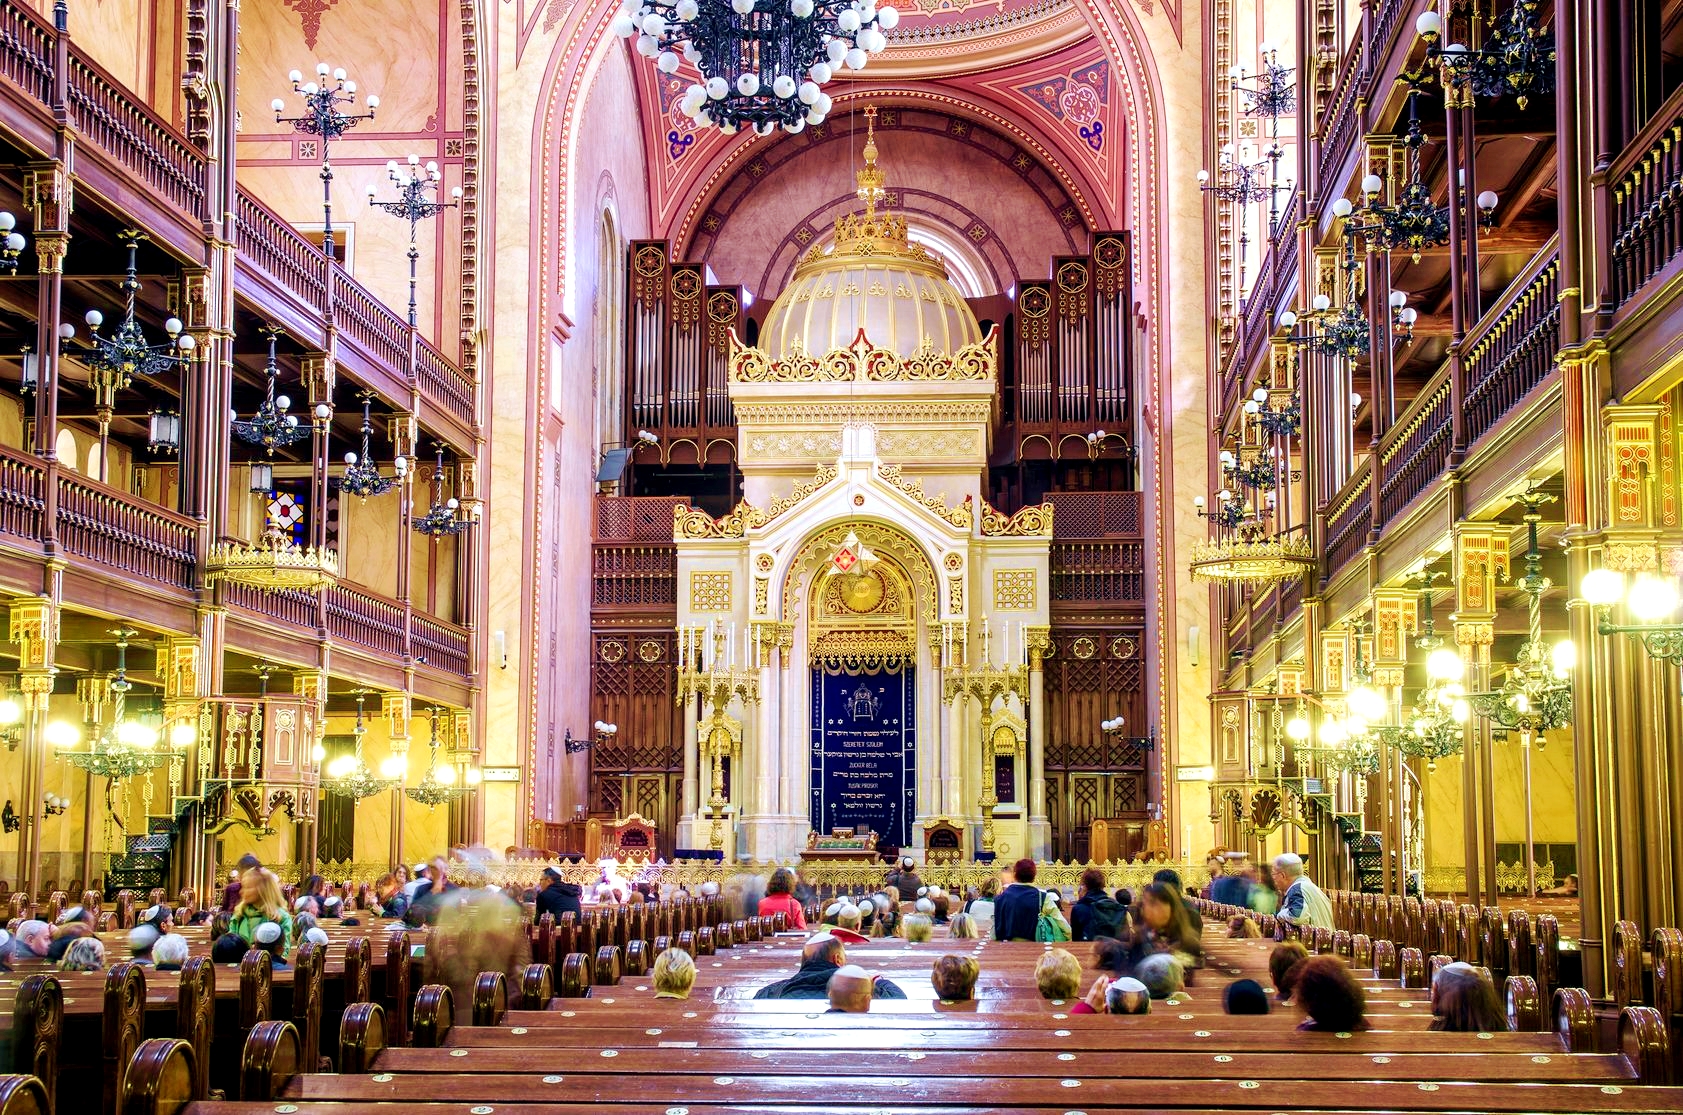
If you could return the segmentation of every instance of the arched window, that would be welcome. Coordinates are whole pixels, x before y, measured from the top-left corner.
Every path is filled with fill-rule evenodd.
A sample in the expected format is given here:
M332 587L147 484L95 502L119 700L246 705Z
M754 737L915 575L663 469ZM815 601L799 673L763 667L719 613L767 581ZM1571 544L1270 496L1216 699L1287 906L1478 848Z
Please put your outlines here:
M625 266L627 247L620 237L614 205L610 199L603 202L598 228L598 284L595 302L595 393L597 408L597 446L624 440L624 340L625 318Z
M76 439L73 433L67 429L61 429L58 434L55 445L56 451L61 467L67 468L73 471L81 471L78 461L78 449Z

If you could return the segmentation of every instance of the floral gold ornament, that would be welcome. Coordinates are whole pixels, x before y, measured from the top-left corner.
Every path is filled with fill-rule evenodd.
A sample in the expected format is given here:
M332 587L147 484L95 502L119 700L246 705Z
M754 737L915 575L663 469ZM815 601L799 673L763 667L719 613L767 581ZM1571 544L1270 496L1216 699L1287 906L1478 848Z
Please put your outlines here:
M254 543L233 542L212 544L207 553L205 569L207 583L230 582L272 592L289 590L312 591L336 583L339 573L338 554L330 549L299 546L288 537L271 515L262 538Z

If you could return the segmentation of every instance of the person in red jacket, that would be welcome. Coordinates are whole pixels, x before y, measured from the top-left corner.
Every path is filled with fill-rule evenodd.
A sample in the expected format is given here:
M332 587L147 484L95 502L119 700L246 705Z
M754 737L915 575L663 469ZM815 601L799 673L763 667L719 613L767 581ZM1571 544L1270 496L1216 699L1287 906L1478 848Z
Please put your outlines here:
M787 868L778 868L768 881L766 896L760 900L757 910L758 916L767 917L780 913L785 914L788 930L805 930L807 926L801 904L794 898L795 874Z

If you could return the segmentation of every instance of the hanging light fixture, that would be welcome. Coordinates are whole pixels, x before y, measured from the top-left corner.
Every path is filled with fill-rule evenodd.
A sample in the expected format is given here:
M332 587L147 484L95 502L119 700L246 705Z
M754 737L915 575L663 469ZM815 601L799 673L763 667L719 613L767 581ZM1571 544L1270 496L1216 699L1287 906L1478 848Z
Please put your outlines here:
M1427 59L1440 67L1446 89L1470 88L1475 95L1492 98L1513 94L1520 109L1525 109L1531 97L1550 94L1554 88L1556 51L1552 31L1542 28L1539 0L1516 0L1504 17L1495 21L1481 49L1472 49L1460 43L1437 46L1444 29L1444 16L1436 11L1426 11L1416 18L1415 30L1428 44Z
M15 215L8 211L0 210L0 274L16 275L21 255L27 245L27 240L16 228L17 221Z
M386 477L381 474L371 452L370 442L372 430L371 417L372 393L362 392L363 413L361 431L361 453L347 452L344 458L346 467L340 481L340 489L362 498L381 495L390 490L407 473L408 461L400 455L394 459L394 476Z
M474 519L461 513L459 500L455 497L443 498L443 448L441 444L436 447L431 504L426 513L411 519L412 526L418 532L430 538L435 542L442 538L462 534L473 525Z
M251 419L240 420L235 414L232 426L234 434L247 443L262 446L270 456L278 448L294 444L311 436L310 428L300 423L296 415L288 413L291 403L289 396L277 394L276 387L279 374L277 358L277 340L283 331L269 325L261 331L267 339L268 349L265 367L266 387L265 398Z
M1501 691L1471 695L1472 710L1500 727L1520 732L1528 742L1534 737L1541 750L1544 732L1569 725L1572 714L1571 672L1576 662L1576 651L1569 639L1550 647L1543 641L1541 629L1541 597L1551 586L1551 581L1543 575L1538 536L1541 505L1555 501L1552 495L1532 491L1518 497L1525 510L1528 544L1524 560L1524 574L1515 582L1528 598L1528 638L1520 648Z
M128 256L121 288L124 293L124 316L114 332L103 336L99 331L105 317L98 309L89 309L85 315L93 351L84 361L97 373L104 373L114 391L127 387L134 375L154 376L185 365L196 343L192 335L183 331L183 323L172 315L164 324L168 340L154 344L148 341L136 318L137 295L141 288L137 265L138 244L147 237L137 229L125 229L119 233L119 241L126 247ZM61 337L66 340L74 337L74 327L70 325L68 335L61 325Z
M387 165L388 177L398 188L399 196L397 201L377 201L378 188L376 183L368 183L367 194L371 206L407 221L409 226L409 289L408 322L413 329L417 323L417 271L419 255L417 236L418 221L437 215L459 204L463 192L461 187L452 187L450 202L437 201L434 196L441 188L442 172L435 161L429 161L422 168L418 154L410 154L403 165L392 159Z
M451 762L440 763L438 731L440 717L446 715L446 710L435 706L430 710L429 727L429 766L420 783L404 790L405 795L417 802L431 807L455 801L474 793L482 779L482 772L474 766L459 767Z
M363 754L363 741L367 731L364 719L364 704L368 689L360 688L355 691L357 708L355 725L353 729L354 746L353 753L339 756L330 762L324 770L323 789L331 795L348 798L355 802L388 791L401 783L401 777L376 777L366 764Z
M1437 206L1422 176L1421 155L1426 139L1418 112L1419 89L1411 89L1408 95L1409 120L1403 139L1407 180L1393 205L1382 204L1379 199L1384 187L1384 180L1377 174L1366 174L1361 183L1364 222L1358 228L1376 248L1409 251L1414 262L1419 262L1424 249L1448 244L1450 235L1450 213L1447 206Z
M1356 229L1347 221L1344 230L1344 255L1340 265L1345 281L1343 302L1335 310L1330 296L1324 293L1314 295L1309 312L1301 316L1289 309L1281 313L1278 320L1279 326L1287 331L1286 341L1329 356L1351 360L1367 356L1371 349L1372 330L1361 305L1359 276L1362 266L1356 251ZM1332 212L1340 218L1348 218L1354 209L1348 199L1341 198L1333 203ZM1291 333L1302 322L1310 327L1304 333Z
M367 109L365 113L347 112L357 101L358 92L356 82L348 79L344 68L334 69L324 62L318 62L316 69L317 81L306 82L301 71L291 70L289 77L293 91L303 99L303 111L298 117L284 117L285 101L277 97L271 104L277 123L287 123L300 133L319 136L324 209L323 248L328 259L336 259L331 206L331 184L334 176L329 157L330 142L365 120L372 120L380 102L377 95L367 95L363 102Z
M1294 437L1303 424L1303 405L1298 399L1296 390L1270 391L1265 387L1258 387L1245 402L1245 412L1262 428L1262 432L1277 437Z
M47 724L47 741L65 761L95 776L115 780L146 774L171 761L175 754L169 745L161 747L158 729L126 716L126 698L133 685L126 677L126 652L129 640L139 633L133 629L119 628L110 631L116 638L117 668L110 682L112 709L112 722L89 741L87 750L79 750L80 733L73 725L60 721Z
M609 28L621 38L634 39L636 52L653 60L661 74L675 74L686 62L697 70L700 79L687 86L680 109L703 127L716 124L728 135L748 126L765 136L780 126L790 134L823 122L831 109L831 98L821 89L844 69L855 73L888 44L885 33L898 25L898 10L865 0L623 0Z
M180 416L176 411L164 408L151 411L148 416L148 451L155 455L173 456L180 451Z
M1421 632L1414 641L1416 648L1426 651L1427 684L1420 692L1410 715L1402 726L1383 726L1376 730L1381 742L1409 756L1426 759L1428 771L1435 770L1437 758L1460 754L1464 747L1465 728L1471 716L1471 706L1462 682L1465 666L1460 654L1448 646L1435 630L1432 607L1432 587L1439 574L1429 569L1423 572Z

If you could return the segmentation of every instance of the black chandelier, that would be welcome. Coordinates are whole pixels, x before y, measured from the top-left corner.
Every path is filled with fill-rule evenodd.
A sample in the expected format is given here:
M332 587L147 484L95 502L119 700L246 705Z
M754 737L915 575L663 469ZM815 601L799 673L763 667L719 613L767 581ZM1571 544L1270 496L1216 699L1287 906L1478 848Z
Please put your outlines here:
M822 122L830 111L831 98L821 90L840 70L859 71L888 44L884 33L898 25L899 12L872 0L623 0L609 28L620 37L634 40L637 53L653 59L662 74L675 74L685 62L697 70L700 78L686 89L680 108L702 127L717 124L727 135L747 126L766 136L779 126L792 134Z
M104 320L103 313L94 309L87 310L85 317L94 351L87 359L87 363L109 373L117 388L125 387L133 375L153 376L185 365L195 345L194 337L183 331L183 323L172 315L164 324L168 340L154 344L148 341L136 318L137 296L142 286L137 276L137 255L139 242L147 237L140 230L126 229L119 233L119 239L127 249L128 257L121 289L124 293L124 316L113 333L104 336L98 332ZM74 333L66 322L61 328L61 337L67 339Z
M1395 204L1386 205L1378 201L1384 187L1383 179L1377 174L1366 174L1361 183L1365 221L1359 228L1376 248L1407 251L1417 263L1424 249L1448 244L1450 236L1450 208L1435 203L1421 173L1421 153L1426 138L1417 111L1418 90L1411 90L1408 96L1409 120L1403 140L1408 178Z
M392 160L387 163L388 178L398 187L399 196L397 201L375 201L379 187L371 182L367 187L368 200L374 207L408 221L410 230L407 256L409 263L409 290L408 323L413 328L417 323L417 267L419 255L417 240L418 221L435 216L458 204L463 192L460 186L452 188L450 202L437 201L434 195L441 189L442 173L435 161L429 161L422 169L418 156L410 153L404 165Z
M1541 28L1539 0L1516 0L1505 16L1495 22L1481 49L1471 49L1458 42L1439 47L1445 18L1435 10L1422 13L1415 22L1416 31L1428 44L1427 57L1442 67L1445 85L1453 89L1469 89L1477 96L1493 98L1513 94L1520 109L1526 108L1532 95L1547 95L1553 91L1556 53L1552 31Z
M331 211L331 184L334 177L329 158L330 142L364 120L372 120L380 102L378 95L369 94L362 101L368 111L359 113L345 111L357 103L357 86L343 68L335 69L321 61L316 68L317 81L305 81L301 70L291 70L289 77L293 90L304 99L303 112L297 117L284 117L285 101L277 97L271 104L277 123L290 123L297 132L321 137L321 172L324 206L323 249L328 258L335 258Z
M1258 46L1261 68L1254 78L1241 63L1229 69L1230 88L1246 100L1244 114L1273 120L1294 114L1297 108L1295 92L1295 71L1293 67L1281 64L1279 50L1266 42ZM1245 84L1254 80L1254 85Z
M0 210L0 274L15 275L18 269L20 256L27 245L27 240L16 228L16 216L8 211Z
M462 534L473 525L473 519L461 513L460 502L454 497L443 499L443 446L439 445L436 450L431 503L426 513L411 519L413 529L436 542L442 538Z
M362 498L382 495L394 487L406 474L409 462L400 455L394 459L394 477L383 476L372 456L370 443L372 430L370 413L373 394L364 391L361 396L363 407L360 456L358 452L347 452L344 457L346 467L340 481L340 489Z
M1244 413L1252 417L1267 435L1286 437L1295 436L1301 427L1301 403L1295 391L1277 392L1271 394L1267 388L1258 386L1243 407Z
M1355 359L1367 356L1371 349L1372 329L1361 307L1359 288L1360 261L1355 252L1356 229L1347 221L1344 231L1344 257L1340 264L1345 276L1344 302L1334 310L1330 296L1318 292L1311 301L1311 310L1302 317L1289 309L1279 316L1279 325L1288 331L1286 341L1328 356ZM1352 211L1350 201L1340 198L1332 206L1335 216L1347 218ZM1302 321L1312 327L1302 333L1290 333Z
M262 331L269 343L265 368L266 392L264 401L250 419L233 418L232 429L236 436L250 444L262 446L270 456L278 448L294 444L310 436L310 428L299 423L297 416L287 413L292 401L286 396L275 393L279 373L276 351L280 329L266 326Z

